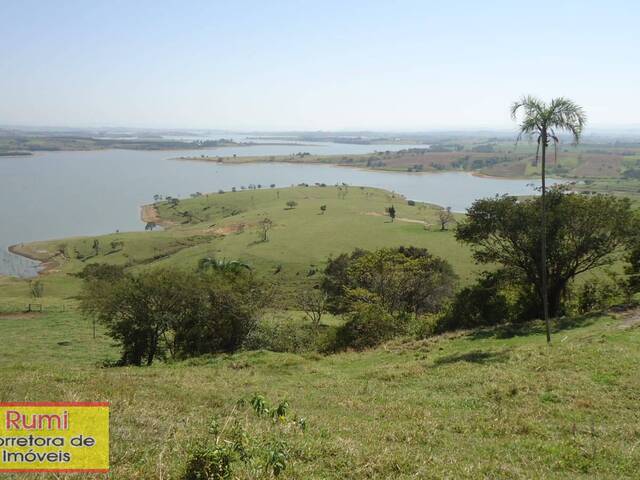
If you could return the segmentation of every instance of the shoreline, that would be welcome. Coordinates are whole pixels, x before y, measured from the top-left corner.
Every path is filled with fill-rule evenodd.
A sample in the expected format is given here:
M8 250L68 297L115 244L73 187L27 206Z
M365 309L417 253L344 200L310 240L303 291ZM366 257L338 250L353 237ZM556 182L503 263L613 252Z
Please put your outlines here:
M387 168L372 168L365 165L351 164L341 163L329 161L298 161L294 159L281 158L273 160L257 156L255 157L245 157L227 158L226 161L221 161L214 157L175 157L168 159L175 161L191 161L203 163L212 163L218 165L225 165L229 166L238 165L265 164L310 165L317 165L352 168L369 172L392 173L397 173L415 175L434 175L452 173L457 173L471 175L479 178L483 178L501 180L530 180L535 181L540 177L536 176L501 176L491 175L476 171L454 170L456 169L446 170L409 171ZM575 179L560 178L548 176L547 179L565 182L575 182Z
M43 258L37 254L30 251L24 248L24 244L16 244L14 245L10 245L7 249L10 253L39 263L36 267L36 275L32 277L16 277L18 278L35 278L41 275L52 273L60 264L51 257ZM3 276L11 277L15 277L14 275L5 275Z
M154 204L145 204L140 207L140 218L143 224L152 223L163 228L168 228L175 225L175 222L170 221L162 218L159 214L158 210Z
M159 148L134 148L121 145L98 146L94 148L80 148L58 149L54 148L50 149L28 150L21 152L4 152L0 151L0 158L14 158L34 156L39 153L66 152L92 152L110 150L141 151L160 152L171 152L187 150L206 150L230 148L237 148L263 146L298 146L302 147L309 146L314 146L314 144L307 143L285 142L244 142L230 143L215 145L201 145L185 142L184 145L166 146L159 146Z

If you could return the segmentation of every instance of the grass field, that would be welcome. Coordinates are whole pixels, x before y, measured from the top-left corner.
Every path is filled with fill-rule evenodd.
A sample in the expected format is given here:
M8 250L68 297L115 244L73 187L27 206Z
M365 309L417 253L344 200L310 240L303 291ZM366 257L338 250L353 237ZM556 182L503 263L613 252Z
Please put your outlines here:
M282 298L289 298L292 291L318 282L327 258L356 248L373 249L388 246L413 245L427 248L433 253L450 261L463 284L468 283L479 269L473 262L469 249L456 241L451 230L441 231L437 221L438 207L419 203L409 207L406 199L382 190L356 187L315 187L260 189L207 195L182 201L174 208L164 201L157 204L157 212L167 227L162 231L125 233L39 242L25 245L20 250L49 263L48 273L40 277L44 287L44 301L54 301L74 296L78 292L80 280L67 274L81 270L87 263L100 262L126 265L133 271L160 266L175 266L181 268L195 268L199 259L209 256L246 261L264 278L279 285ZM24 302L29 296L28 282L4 278L0 280L1 298ZM267 216L273 223L266 242L262 243L259 222ZM384 209L392 205L397 209L397 218L392 224ZM296 201L295 209L286 206L287 201ZM326 205L326 212L322 214L320 205ZM99 245L97 251L93 247L96 239Z
M74 312L24 316L1 315L3 340L0 344L0 401L36 400L111 401L111 479L176 478L184 467L188 442L205 436L212 417L224 424L232 414L253 442L267 442L275 436L286 443L289 457L282 478L311 479L512 478L636 478L640 467L640 415L637 410L640 352L638 317L600 317L582 318L556 326L553 346L547 347L539 324L520 330L500 329L469 332L422 341L395 341L376 350L327 356L283 354L260 351L139 368L101 368L102 360L118 358L116 350L99 330L94 340L90 323ZM290 402L291 415L306 417L306 430L276 425L255 416L248 407L236 406L239 399L248 400L254 393L262 393L272 404L284 399ZM234 479L269 478L262 468L263 458L235 465Z

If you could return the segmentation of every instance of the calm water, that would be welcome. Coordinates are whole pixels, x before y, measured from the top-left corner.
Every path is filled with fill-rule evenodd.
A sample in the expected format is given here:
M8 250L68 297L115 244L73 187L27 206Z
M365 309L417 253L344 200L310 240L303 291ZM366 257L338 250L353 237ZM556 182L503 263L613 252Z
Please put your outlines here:
M411 199L450 206L457 211L464 211L475 199L506 193L519 195L530 194L534 191L530 180L507 180L482 178L463 173L419 174L375 172L335 166L275 164L222 165L215 163L174 161L169 158L180 156L217 155L275 155L307 151L313 153L364 153L376 150L397 150L406 146L383 146L320 144L311 146L261 146L173 152L132 151L118 150L83 152L49 152L21 158L0 157L0 274L31 276L37 272L37 263L9 253L5 248L16 243L81 235L97 235L116 231L139 230L144 227L140 220L140 205L152 202L154 194L183 197L197 191L208 192L251 184L286 186L303 182L334 184L338 182L382 188L395 191Z

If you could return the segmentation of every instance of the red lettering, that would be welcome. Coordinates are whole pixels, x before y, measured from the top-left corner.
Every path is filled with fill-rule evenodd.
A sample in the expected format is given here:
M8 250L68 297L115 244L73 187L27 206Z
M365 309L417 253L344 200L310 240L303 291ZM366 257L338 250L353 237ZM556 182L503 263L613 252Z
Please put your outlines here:
M20 424L21 414L16 411L10 410L6 412L6 429L11 431L12 427L16 429L20 429Z

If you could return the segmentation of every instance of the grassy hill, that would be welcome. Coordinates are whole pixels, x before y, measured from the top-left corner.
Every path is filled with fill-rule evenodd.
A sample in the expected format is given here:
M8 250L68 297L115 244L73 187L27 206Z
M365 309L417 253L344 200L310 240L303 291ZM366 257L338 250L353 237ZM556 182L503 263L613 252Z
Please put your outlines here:
M556 325L552 347L547 346L539 324L520 329L505 328L467 332L421 341L396 341L373 351L326 356L283 354L260 351L139 368L100 368L103 359L115 359L118 353L100 330L93 340L91 323L72 312L41 314L1 314L3 340L0 344L1 400L111 400L111 448L112 478L142 479L175 478L184 468L189 442L207 435L207 428L214 417L221 426L229 420L243 429L249 442L260 445L276 437L287 444L288 465L281 478L313 479L410 478L598 478L607 479L636 478L640 467L638 395L640 351L639 314L582 318ZM285 398L290 404L290 422L280 425L256 416L245 403L256 393L262 393L272 405ZM262 455L249 463L236 462L234 479L265 478ZM305 432L295 426L293 418L305 417Z
M81 280L67 275L82 269L87 263L100 262L127 265L132 271L158 266L177 266L181 268L194 268L200 258L209 256L246 261L263 277L281 286L282 298L291 297L287 294L318 281L327 258L357 248L372 249L388 246L412 245L426 248L451 262L462 283L468 283L479 269L473 263L469 249L456 241L451 230L440 231L437 216L440 207L420 203L410 206L405 198L384 190L358 187L323 187L316 186L278 189L261 189L212 194L181 200L174 208L167 201L157 202L155 211L146 210L148 216L165 225L164 231L119 233L95 237L83 237L31 243L16 249L32 257L48 262L48 273L42 277L45 288L45 298L65 298L76 294ZM29 297L27 282L5 279L0 281L2 297L17 300ZM273 221L267 242L262 242L259 222L266 217ZM395 205L397 217L393 224L385 213L385 208ZM294 209L286 205L287 201L297 202ZM320 205L326 205L326 212L321 214ZM98 249L93 248L97 239Z

